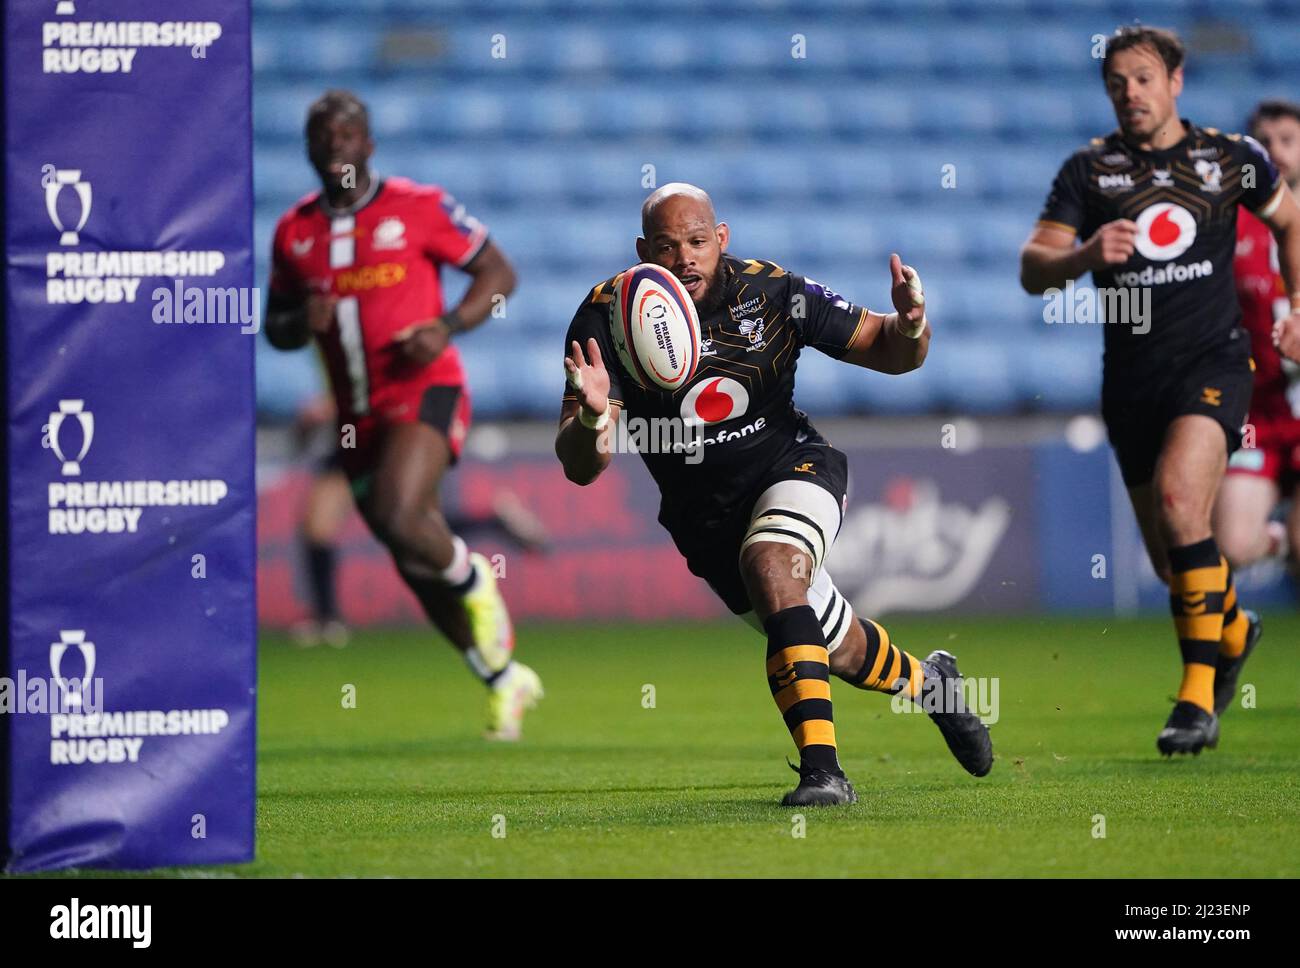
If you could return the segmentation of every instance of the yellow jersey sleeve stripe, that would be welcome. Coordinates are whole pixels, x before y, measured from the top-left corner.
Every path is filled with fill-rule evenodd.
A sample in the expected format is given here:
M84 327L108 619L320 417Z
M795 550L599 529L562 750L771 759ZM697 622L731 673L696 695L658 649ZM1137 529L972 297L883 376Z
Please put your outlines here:
M1049 220L1039 220L1036 224L1036 228L1046 228L1055 229L1068 232L1073 235L1077 235L1078 231L1075 227L1065 223Z
M1274 190L1268 201L1262 206L1255 210L1254 214L1263 219L1271 218L1276 212L1281 203L1283 195L1284 182L1280 176Z
M845 349L851 348L857 340L858 336L866 322L869 310L863 308L858 322L849 340L845 345Z

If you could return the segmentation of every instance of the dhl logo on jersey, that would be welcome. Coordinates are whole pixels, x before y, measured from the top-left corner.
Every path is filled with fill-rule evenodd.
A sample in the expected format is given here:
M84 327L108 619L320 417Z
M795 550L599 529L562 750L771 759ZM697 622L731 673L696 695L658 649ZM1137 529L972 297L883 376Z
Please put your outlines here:
M400 284L406 278L406 266L401 263L388 262L367 266L355 267L339 271L335 276L334 285L336 293L341 294L364 292L376 289L388 288Z

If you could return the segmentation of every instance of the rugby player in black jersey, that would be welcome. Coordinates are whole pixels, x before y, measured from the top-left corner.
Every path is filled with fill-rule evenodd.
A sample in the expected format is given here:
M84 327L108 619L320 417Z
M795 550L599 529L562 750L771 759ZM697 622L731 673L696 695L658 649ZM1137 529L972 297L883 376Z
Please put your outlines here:
M847 462L792 404L796 364L801 349L810 346L850 363L891 374L911 371L924 361L930 340L919 276L893 255L890 266L895 312L885 316L856 307L825 287L766 261L738 259L726 253L730 229L717 221L709 196L697 187L674 183L654 191L643 205L638 257L674 272L696 303L704 342L699 367L689 386L673 392L642 388L626 371L612 347L609 316L616 277L596 285L578 310L567 333L566 382L556 449L567 477L579 485L592 484L611 459L611 437L621 414L626 422L669 419L697 434L678 452L641 454L662 495L659 517L694 574L706 580L727 606L767 636L766 670L772 694L800 752L800 783L781 801L786 805L838 804L857 800L837 760L829 681L831 672L857 687L911 698L935 720L956 759L972 774L983 777L993 764L987 727L964 705L955 657L938 650L921 662L897 646L878 623L857 618L823 567L846 509Z
M1193 752L1217 745L1216 683L1233 682L1261 630L1257 617L1238 606L1231 573L1211 533L1211 509L1230 454L1239 447L1253 386L1249 339L1241 326L1232 270L1238 205L1247 207L1273 230L1294 317L1300 305L1300 209L1263 148L1251 139L1197 126L1179 117L1176 100L1182 89L1184 50L1174 33L1147 27L1121 28L1110 40L1100 70L1120 128L1074 153L1057 176L1038 223L1021 253L1021 282L1029 293L1049 294L1090 270L1109 316L1105 329L1102 406L1104 420L1155 570L1168 585L1184 671L1175 706L1156 742L1162 754Z

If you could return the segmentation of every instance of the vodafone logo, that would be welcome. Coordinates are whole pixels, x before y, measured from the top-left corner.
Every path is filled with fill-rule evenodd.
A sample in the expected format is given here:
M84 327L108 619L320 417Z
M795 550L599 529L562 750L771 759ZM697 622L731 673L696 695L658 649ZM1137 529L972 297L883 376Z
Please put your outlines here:
M749 402L748 392L739 382L728 377L711 377L694 385L686 394L681 405L681 416L688 425L713 424L742 416L747 410Z
M1181 255L1194 243L1196 235L1196 221L1190 212L1179 205L1167 201L1148 206L1136 219L1137 229L1136 248L1141 255L1153 261L1168 261Z

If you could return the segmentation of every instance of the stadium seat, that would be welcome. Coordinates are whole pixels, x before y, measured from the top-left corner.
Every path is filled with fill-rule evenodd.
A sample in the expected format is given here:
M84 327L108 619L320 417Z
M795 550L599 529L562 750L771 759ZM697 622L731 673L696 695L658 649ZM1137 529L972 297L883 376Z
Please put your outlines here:
M1113 131L1116 123L1098 76L1090 38L1136 16L1188 30L1210 17L1244 24L1245 50L1193 52L1182 112L1197 122L1237 132L1258 97L1300 91L1300 31L1289 4L1273 0L1156 0L1143 6L1111 0L876 0L865 14L858 0L764 0L762 14L747 19L688 0L665 0L633 30L626 0L403 0L255 0L256 260L263 281L275 218L315 183L301 146L304 110L326 85L354 85L371 106L379 171L443 184L484 220L520 270L521 282L505 317L467 339L479 413L554 415L554 375L533 376L538 359L551 367L571 314L590 285L634 261L639 205L650 186L683 179L709 188L732 230L734 253L778 261L878 310L887 308L886 258L896 249L923 271L937 328L934 355L919 373L893 378L807 361L800 370L819 413L900 413L938 407L962 410L1070 409L1092 405L1101 333L1045 327L1040 302L1018 290L1018 254L1061 163L1090 138ZM491 58L492 33L506 36L507 57ZM806 58L791 56L795 33L804 35ZM957 185L942 187L948 163Z
M1003 342L991 340L986 336L954 337L937 345L926 363L926 367L934 367L939 380L941 400L956 413L990 413L1012 409L1021 401L1013 377L1013 359L1019 360L1019 350Z
M942 58L937 60L941 72L986 77L992 74L1006 74L1013 63L1013 52L1007 35L1003 30L978 27L973 29L950 31L944 39Z
M902 375L887 375L859 368L849 368L844 386L848 403L847 412L871 415L892 415L922 413L938 409L940 405L940 379L936 370L927 363L917 370Z
M848 396L847 384L856 374L851 372L854 368L813 349L804 349L800 354L797 364L795 382L795 405L815 418L818 414L835 413L843 410Z
M1008 32L1016 71L1044 78L1060 78L1062 74L1068 72L1078 80L1086 82L1084 75L1097 78L1097 60L1091 56L1092 45L1088 34L1053 25L1038 23L1030 27L1014 27Z
M1077 410L1094 410L1099 406L1101 386L1101 350L1102 334L1099 327L1078 327L1082 332L1050 332L1028 343L1018 357L1014 373L1018 394L1025 405L1033 409L1064 411Z

